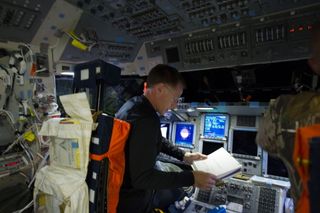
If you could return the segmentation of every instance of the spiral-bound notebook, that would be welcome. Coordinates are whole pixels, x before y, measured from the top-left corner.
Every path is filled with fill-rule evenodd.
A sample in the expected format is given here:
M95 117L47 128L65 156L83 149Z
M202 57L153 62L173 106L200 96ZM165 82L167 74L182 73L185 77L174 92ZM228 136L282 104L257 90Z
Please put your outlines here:
M222 179L233 176L235 174L241 171L241 167L242 165L229 153L223 148L221 148L208 155L208 158L204 160L194 161L191 167L195 170L207 172L212 174L218 179Z

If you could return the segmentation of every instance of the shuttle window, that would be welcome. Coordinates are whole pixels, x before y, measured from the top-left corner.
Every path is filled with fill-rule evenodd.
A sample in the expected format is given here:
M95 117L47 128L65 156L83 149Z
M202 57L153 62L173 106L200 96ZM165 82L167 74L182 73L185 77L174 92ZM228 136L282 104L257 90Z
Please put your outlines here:
M175 63L180 61L180 59L178 49L177 47L174 47L166 49L166 55L168 64L169 63Z

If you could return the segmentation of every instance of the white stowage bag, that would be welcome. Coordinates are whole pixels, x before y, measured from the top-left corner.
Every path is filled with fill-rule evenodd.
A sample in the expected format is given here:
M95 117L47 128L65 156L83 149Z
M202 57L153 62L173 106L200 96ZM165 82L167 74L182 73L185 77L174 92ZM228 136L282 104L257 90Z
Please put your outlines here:
M44 123L39 134L47 136L50 136L50 144L49 148L50 156L50 165L60 167L68 167L83 171L85 175L87 172L87 167L89 159L89 144L93 125L92 122L81 121L73 118L64 119L62 118L54 118L44 122Z
M49 154L50 152L50 165L43 168L37 173L36 177L34 194L35 208L35 212L42 212L57 213L61 212L68 213L86 213L89 211L88 188L85 181L89 159L89 146L92 130L94 126L88 101L85 93L79 93L59 97L66 112L71 118L53 118L43 123L41 130L39 134L50 137Z
M49 166L45 166L47 167L42 168L37 175L35 185L34 195L36 206L35 212L40 213L80 213L87 213L89 210L89 205L88 188L85 180L79 172L72 172L68 169Z

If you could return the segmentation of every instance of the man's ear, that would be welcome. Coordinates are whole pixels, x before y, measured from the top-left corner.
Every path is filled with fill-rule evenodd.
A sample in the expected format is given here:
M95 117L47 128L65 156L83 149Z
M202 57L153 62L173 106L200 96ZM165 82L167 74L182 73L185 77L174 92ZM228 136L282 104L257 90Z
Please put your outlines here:
M163 92L164 84L163 83L159 83L158 85L157 83L157 91L158 93L162 93Z
M160 82L159 84L155 84L153 87L153 89L154 93L158 95L158 94L162 94L160 93L164 90L162 90L162 86Z
M313 71L314 72L319 75L320 75L320 61L316 60L316 58L312 57L308 59L308 63L311 68Z

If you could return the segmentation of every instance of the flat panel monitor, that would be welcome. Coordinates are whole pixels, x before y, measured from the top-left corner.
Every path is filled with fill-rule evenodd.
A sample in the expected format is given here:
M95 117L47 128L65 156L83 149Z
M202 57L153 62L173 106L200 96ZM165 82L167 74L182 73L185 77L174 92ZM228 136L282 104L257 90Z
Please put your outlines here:
M202 144L202 154L208 155L222 147L224 147L224 143L215 142L209 141L203 141Z
M229 116L225 114L206 114L204 117L204 121L203 138L210 139L226 141L227 139L228 132L229 126Z
M194 147L195 135L195 124L191 123L182 122L179 122L175 123L173 128L174 128L173 132L174 136L173 140L176 146L178 146L186 148L192 148Z
M288 172L286 167L280 158L275 157L271 156L268 153L267 164L267 175L273 176L280 177L288 178Z
M160 127L161 132L162 136L163 137L169 140L171 135L171 124L166 122L161 122Z
M233 129L232 138L232 153L237 154L252 156L257 156L258 154L258 147L256 143L255 144L256 134L257 134L256 130L238 129Z

